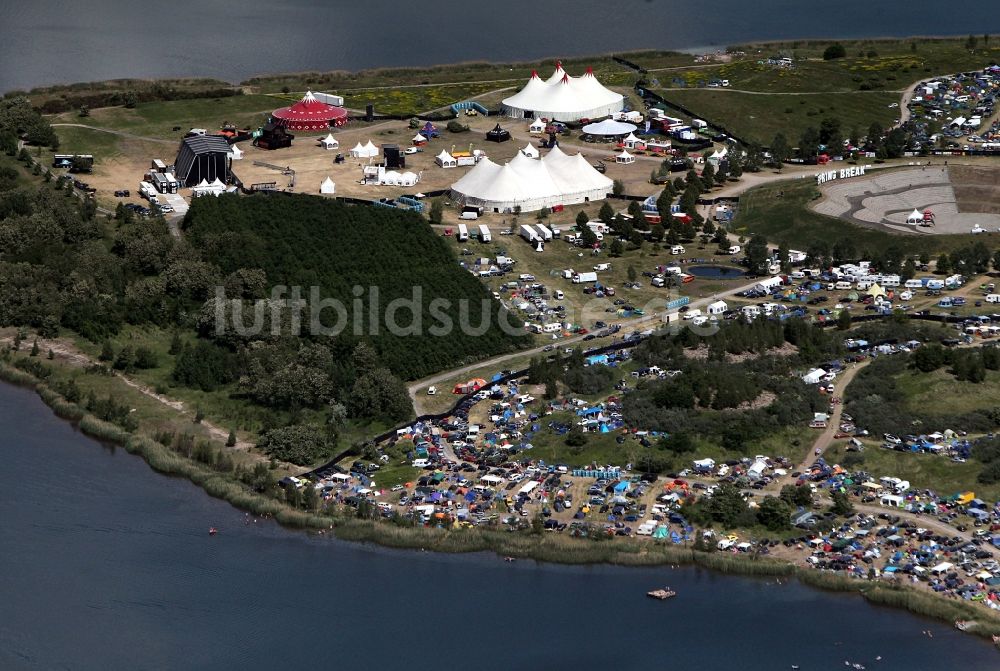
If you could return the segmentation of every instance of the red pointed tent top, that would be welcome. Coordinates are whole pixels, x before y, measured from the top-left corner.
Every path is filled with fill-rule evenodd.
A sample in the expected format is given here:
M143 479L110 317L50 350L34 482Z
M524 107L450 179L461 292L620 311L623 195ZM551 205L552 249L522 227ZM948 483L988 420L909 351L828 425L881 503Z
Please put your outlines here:
M570 83L569 82L569 77L568 73L564 73L564 74L561 80L561 83L566 84Z
M536 70L532 70L531 77L532 79L536 79L540 77L539 76Z
M562 67L562 65L561 60L557 60L556 63L557 69L561 69Z
M586 74L591 75L593 75L593 68L590 66L589 65L586 69Z

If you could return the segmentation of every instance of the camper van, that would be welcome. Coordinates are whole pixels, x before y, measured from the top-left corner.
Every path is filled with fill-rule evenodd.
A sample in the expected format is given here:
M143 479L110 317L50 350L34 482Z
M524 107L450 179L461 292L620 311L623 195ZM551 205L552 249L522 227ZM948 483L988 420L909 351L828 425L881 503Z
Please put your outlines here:
M989 294L985 297L986 302L991 303L1000 303L1000 294L993 293Z
M665 279L662 277L654 277L651 281L651 286L656 287L661 287L661 288L665 286Z
M479 238L481 242L486 243L491 242L492 238L491 233L487 225L483 224L479 226Z
M727 253L731 255L735 255L739 254L741 250L741 246L739 245L733 245L731 246L730 246Z
M919 289L923 287L923 282L919 279L914 278L905 281L904 287L908 289Z
M685 253L685 248L680 245L675 245L671 247L670 252L673 255L680 255Z
M457 238L459 242L463 242L468 241L469 237L467 225L461 222L458 226Z
M564 292L561 290L555 290L554 292L554 296L555 300L563 300L565 296L564 297Z

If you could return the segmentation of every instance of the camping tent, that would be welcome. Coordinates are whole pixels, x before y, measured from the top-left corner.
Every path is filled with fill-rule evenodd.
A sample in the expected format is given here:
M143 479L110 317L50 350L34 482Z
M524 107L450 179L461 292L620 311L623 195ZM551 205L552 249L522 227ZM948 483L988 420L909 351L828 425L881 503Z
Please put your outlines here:
M434 158L437 165L443 168L451 168L457 166L457 160L449 153L445 150L443 150Z
M318 142L327 150L330 150L339 147L339 141L330 134L329 134Z
M564 121L574 121L587 118L601 118L622 110L625 97L604 87L594 76L592 69L588 68L585 74L577 78L571 77L562 68L561 63L557 63L556 70L548 80L544 81L533 71L526 85L516 94L503 100L503 114L517 118L525 117L558 119Z
M321 183L320 189L320 194L335 194L335 184L329 176Z
M511 136L508 130L502 128L498 123L495 127L486 134L486 140L499 143L507 141L511 139Z
M521 153L526 156L530 158L539 158L540 154L539 150L530 143L521 149Z
M235 144L230 146L229 157L233 160L242 160L244 152Z

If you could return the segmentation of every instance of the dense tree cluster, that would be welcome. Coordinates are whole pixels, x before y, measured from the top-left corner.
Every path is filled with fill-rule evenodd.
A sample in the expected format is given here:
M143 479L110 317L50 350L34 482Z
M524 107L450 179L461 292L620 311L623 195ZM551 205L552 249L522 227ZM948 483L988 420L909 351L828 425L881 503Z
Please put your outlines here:
M380 322L376 334L366 336L387 368L403 379L415 379L466 360L481 358L514 349L526 341L525 337L508 335L496 326L501 320L518 324L473 276L459 268L451 251L418 214L383 208L352 207L326 199L303 196L284 197L260 196L243 198L196 199L184 221L185 233L205 259L212 259L224 276L231 277L233 273L261 271L269 283L302 287L305 299L311 286L318 286L322 297L336 299L347 308L348 325L355 324L355 286L365 289L361 310L367 325L371 312L367 305L373 287L377 288L382 311L395 299L411 299L415 288L422 292L417 326L407 308L396 314L397 324L424 336L393 335ZM341 335L325 339L334 356L350 355L358 339L349 325ZM199 277L191 287L178 279L177 289L193 296L202 293L202 281L209 279L208 269L189 264L182 267L188 277ZM464 320L475 328L487 320L491 326L481 335L459 329L462 302L468 306ZM455 324L444 337L427 337L428 328L441 323L440 314ZM323 324L331 327L337 319L333 310L325 310L320 317ZM431 309L433 299L443 299L449 303L443 310ZM252 282L251 293L260 289Z

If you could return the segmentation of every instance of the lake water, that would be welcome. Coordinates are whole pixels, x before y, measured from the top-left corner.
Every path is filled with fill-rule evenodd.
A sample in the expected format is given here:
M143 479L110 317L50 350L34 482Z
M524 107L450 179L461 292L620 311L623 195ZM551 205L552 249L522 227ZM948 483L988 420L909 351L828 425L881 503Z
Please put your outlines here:
M723 46L748 41L818 37L860 37L1000 33L1000 14L987 10L969 13L935 0L716 0L709 4L671 0L548 0L508 0L503 3L376 0L244 0L237 2L206 2L199 0L137 3L126 0L36 0L32 2L4 2L0 36L0 91L47 84L129 77L211 76L235 82L260 73L445 63L469 60L523 60L645 48L682 49Z
M703 278L720 279L737 279L746 275L745 271L735 267L707 265L695 265L687 268L686 272L697 277Z
M451 556L377 549L284 530L270 523L244 525L244 515L184 481L157 475L138 457L96 443L55 418L33 393L0 384L0 535L0 670L45 669L411 668L540 669L739 669L746 671L785 669L843 669L845 659L882 671L978 671L998 668L1000 655L986 642L902 612L874 607L853 595L824 593L798 585L722 576L694 569L586 567L560 567L525 561L509 564L493 556ZM680 594L666 603L646 598L646 590L668 584ZM214 538L206 533L212 524L221 530Z

